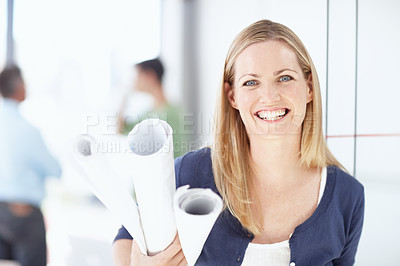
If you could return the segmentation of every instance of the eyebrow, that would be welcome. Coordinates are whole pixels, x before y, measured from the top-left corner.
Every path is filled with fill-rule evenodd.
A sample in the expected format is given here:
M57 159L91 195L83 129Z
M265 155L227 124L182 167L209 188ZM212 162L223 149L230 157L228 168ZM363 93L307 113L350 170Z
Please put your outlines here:
M280 74L285 71L289 71L293 72L298 73L298 72L292 69L286 68L288 69L284 69L280 70L274 72L273 74L276 76Z
M246 74L245 74L239 77L237 80L238 81L244 77L247 76L251 76L257 78L259 78L259 75L250 73Z

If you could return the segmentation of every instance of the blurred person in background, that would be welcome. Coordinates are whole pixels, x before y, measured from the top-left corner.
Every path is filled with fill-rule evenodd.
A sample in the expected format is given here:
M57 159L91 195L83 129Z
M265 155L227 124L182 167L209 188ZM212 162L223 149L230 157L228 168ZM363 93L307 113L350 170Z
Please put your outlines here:
M167 122L173 128L174 154L175 158L180 156L187 152L187 143L185 143L187 135L183 131L183 121L179 120L184 118L181 110L178 106L170 104L165 96L162 81L164 73L164 67L159 58L154 59L141 62L135 65L136 77L133 85L133 89L138 91L147 93L151 95L154 101L154 104L152 109L144 114L139 116L139 119L134 119L130 116L126 116L125 111L127 107L128 97L124 97L120 110L117 123L118 133L127 134L131 131L136 124L145 119L150 118L158 118Z
M61 177L60 165L47 148L39 131L25 120L18 111L19 104L24 101L26 96L25 85L21 71L16 65L5 68L0 74L0 92L3 98L0 108L0 259L17 261L23 266L46 266L47 254L45 227L43 216L40 207L45 194L45 178L50 176Z

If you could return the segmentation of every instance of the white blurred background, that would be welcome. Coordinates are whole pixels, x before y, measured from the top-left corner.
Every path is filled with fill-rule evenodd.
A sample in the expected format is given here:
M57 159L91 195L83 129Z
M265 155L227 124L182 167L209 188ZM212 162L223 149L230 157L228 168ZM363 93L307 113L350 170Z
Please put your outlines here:
M87 0L0 0L0 68L6 63L7 2L14 2L14 38L15 60L22 68L28 88L28 98L22 105L23 114L35 125L40 128L52 151L62 163L64 172L61 181L51 181L48 185L48 196L43 206L48 227L49 265L112 265L111 245L119 224L93 197L84 182L71 166L68 158L72 141L78 134L89 133L112 135L115 130L115 116L122 98L132 87L132 64L161 55L166 68L165 89L170 101L184 104L187 114L193 114L194 124L193 146L209 145L211 138L211 123L216 94L222 73L223 62L229 46L235 35L246 26L260 19L270 19L289 26L304 42L314 61L320 78L325 118L324 126L330 148L340 161L364 184L366 191L366 208L364 229L359 248L356 265L399 265L397 240L400 236L397 226L400 222L400 169L397 165L400 161L400 112L399 108L400 88L397 78L400 72L400 2L396 0L302 0L145 0L105 0L101 1ZM144 112L152 103L145 95L135 95L130 112Z

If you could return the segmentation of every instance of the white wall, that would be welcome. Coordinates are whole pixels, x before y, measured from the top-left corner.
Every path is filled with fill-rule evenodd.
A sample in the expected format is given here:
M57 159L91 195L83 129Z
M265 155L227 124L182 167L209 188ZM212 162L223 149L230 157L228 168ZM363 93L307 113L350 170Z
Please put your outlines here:
M374 1L370 0L359 0L359 43L358 50L359 54L358 67L358 101L357 134L387 134L400 133L399 105L400 93L400 83L396 81L400 71L400 37L399 33L400 19L400 2L395 0ZM357 148L357 169L360 177L377 180L377 181L400 182L400 170L397 164L400 163L400 136L395 137L363 137L358 139Z
M7 1L5 0L0 0L0 39L2 40L0 43L0 69L2 69L6 62L6 49L7 29Z
M161 56L164 64L165 70L164 80L163 83L168 99L173 102L179 102L183 101L182 95L183 87L182 89L183 69L183 55L182 51L183 47L183 7L184 5L182 0L168 0L162 2L161 20L162 24L161 49Z
M333 153L349 172L353 173L354 167L354 137L342 137L354 135L355 119L355 104L356 60L356 1L338 0L335 1L330 1L329 12L329 28L328 71L327 97L328 95L327 121L328 125L327 130L328 140L328 144Z
M356 177L366 180L370 179L380 181L394 181L399 182L400 172L396 165L400 160L400 156L394 151L400 148L400 123L392 119L400 114L397 102L400 95L399 86L389 77L395 77L399 72L400 51L398 49L400 42L399 34L392 34L398 31L400 20L398 16L400 9L400 2L387 0L383 1L359 0L358 17L358 44L356 50L356 1L335 0L330 2L330 6L328 84L328 143L333 152L351 173L355 170ZM356 139L350 136L355 134L359 135ZM388 138L387 134L398 134ZM355 100L356 86L357 88L357 100ZM356 150L353 148L356 140ZM355 111L357 103L357 114Z

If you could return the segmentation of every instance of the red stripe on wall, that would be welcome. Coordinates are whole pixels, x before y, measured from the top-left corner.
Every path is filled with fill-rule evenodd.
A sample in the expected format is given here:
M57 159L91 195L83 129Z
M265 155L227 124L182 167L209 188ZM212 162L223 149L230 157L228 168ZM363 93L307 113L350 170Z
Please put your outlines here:
M341 135L327 135L326 138L345 138L362 137L400 137L400 133L392 133L390 134L365 134Z

